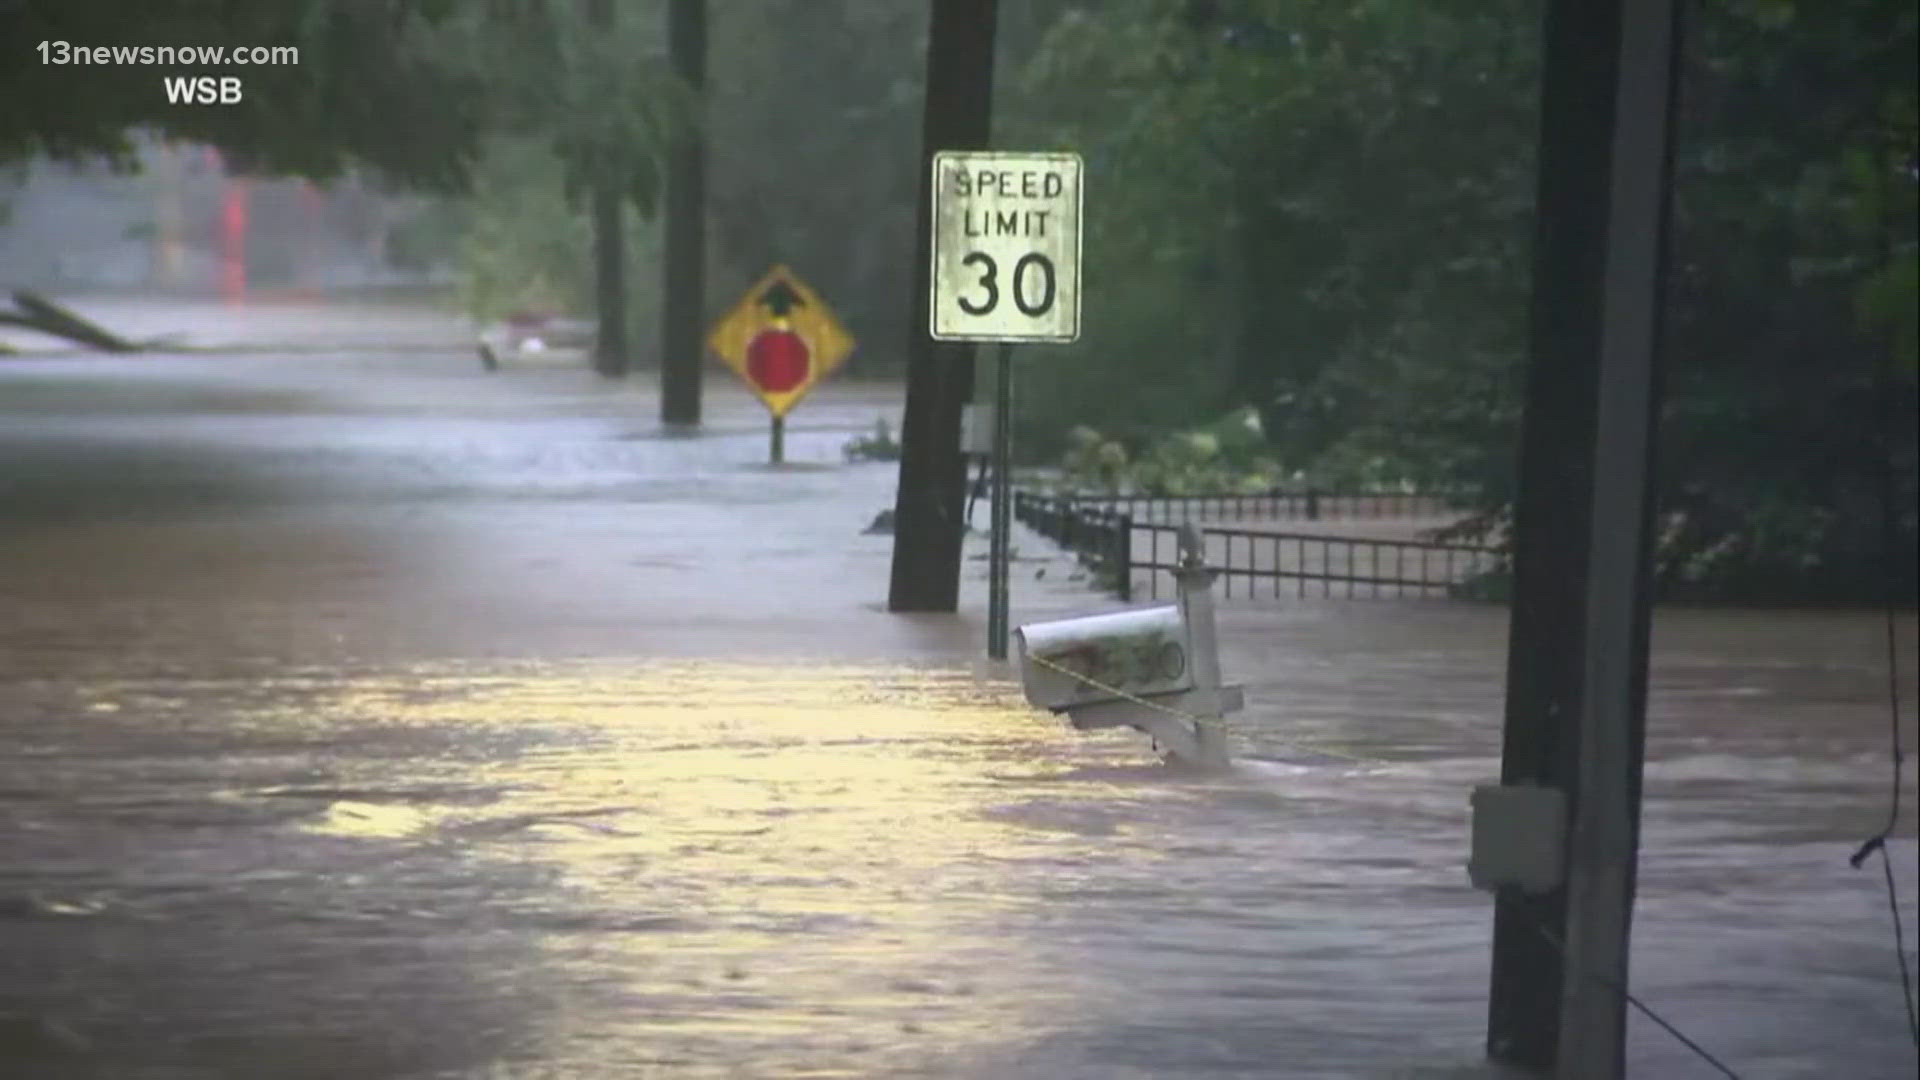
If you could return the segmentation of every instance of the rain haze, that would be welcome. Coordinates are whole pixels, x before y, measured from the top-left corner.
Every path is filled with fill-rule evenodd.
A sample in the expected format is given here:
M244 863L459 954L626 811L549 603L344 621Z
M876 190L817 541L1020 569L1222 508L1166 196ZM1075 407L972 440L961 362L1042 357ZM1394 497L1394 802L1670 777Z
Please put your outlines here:
M326 1080L1528 1078L1901 1078L1915 1075L1916 811L1916 15L1911 2L1227 0L0 0L0 1080Z

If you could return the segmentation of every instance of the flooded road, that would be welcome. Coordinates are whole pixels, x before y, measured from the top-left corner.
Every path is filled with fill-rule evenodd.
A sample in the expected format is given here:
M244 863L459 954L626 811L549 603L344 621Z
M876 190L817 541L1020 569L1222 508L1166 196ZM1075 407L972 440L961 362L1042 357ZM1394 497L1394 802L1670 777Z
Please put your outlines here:
M900 618L883 613L890 538L860 532L892 500L893 466L841 463L840 444L900 409L898 388L837 384L794 415L784 470L765 467L765 415L716 372L701 438L659 431L647 377L613 388L558 365L483 374L465 348L384 353L316 347L294 353L0 360L0 1077L179 1078L1285 1077L1472 1076L1484 1021L1490 904L1466 883L1467 791L1496 776L1506 612L1481 605L1390 600L1230 604L1221 615L1227 676L1249 687L1231 776L1171 776L1131 734L1082 735L1024 707L1004 672L982 662L984 566L973 560L961 616ZM1658 620L1634 983L1638 995L1749 1078L1912 1076L1881 874L1845 860L1884 816L1889 772L1881 623L1865 612L1668 610ZM1021 620L1106 608L1038 538L1019 534L1014 603ZM1715 1076L1651 1024L1632 1020L1633 1076ZM1918 893L1911 797L1893 848L1909 928ZM1913 746L1914 621L1899 619L1908 746Z

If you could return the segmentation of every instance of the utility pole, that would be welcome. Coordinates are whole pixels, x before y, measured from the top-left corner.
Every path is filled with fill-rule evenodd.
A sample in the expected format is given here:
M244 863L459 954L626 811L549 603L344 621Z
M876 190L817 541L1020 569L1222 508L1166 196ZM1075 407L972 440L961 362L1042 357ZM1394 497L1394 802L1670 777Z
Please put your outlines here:
M627 373L628 357L625 284L624 280L623 189L622 178L604 170L591 178L591 198L596 307L598 323L593 359L594 369L604 377L621 378ZM612 0L587 0L588 21L600 32L612 33L615 16Z
M1538 894L1501 885L1495 917L1488 1027L1488 1055L1530 1074L1615 1080L1623 1074L1628 945L1636 874L1644 735L1652 534L1652 451L1660 394L1658 365L1671 171L1672 118L1679 38L1676 0L1550 0L1546 5L1531 355L1526 378L1501 784L1556 789L1566 797L1565 879Z
M707 53L706 0L670 0L667 19L671 66L690 94L693 113L676 133L669 148L665 205L661 388L661 420L666 425L692 427L701 423L705 289L705 82Z
M973 397L973 345L962 342L935 342L929 334L932 171L933 154L940 150L986 149L990 135L997 0L932 0L927 52L927 65L908 346L908 390L901 435L902 453L896 499L895 534L888 607L893 612L952 612L957 608L966 490L966 465L960 444L961 409Z

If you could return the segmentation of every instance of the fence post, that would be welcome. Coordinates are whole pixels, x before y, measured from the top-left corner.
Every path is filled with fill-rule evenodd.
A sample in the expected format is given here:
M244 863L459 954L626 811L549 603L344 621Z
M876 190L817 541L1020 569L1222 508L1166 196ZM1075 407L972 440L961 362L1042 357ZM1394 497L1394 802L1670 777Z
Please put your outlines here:
M1132 601L1132 589L1131 585L1133 520L1130 514L1120 514L1116 519L1117 530L1114 559L1118 575L1118 599L1124 603Z
M1308 520L1318 520L1320 516L1319 499L1319 491L1310 488L1306 493L1307 504L1306 509L1306 516Z

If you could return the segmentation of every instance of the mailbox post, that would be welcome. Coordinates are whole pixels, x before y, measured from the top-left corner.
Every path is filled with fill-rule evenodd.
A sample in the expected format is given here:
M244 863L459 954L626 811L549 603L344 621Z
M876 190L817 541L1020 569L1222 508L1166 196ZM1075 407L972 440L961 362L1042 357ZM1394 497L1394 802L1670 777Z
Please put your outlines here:
M1196 723L1193 728L1200 761L1224 767L1228 762L1224 730L1219 721L1226 712L1241 707L1237 701L1231 710L1220 696L1223 692L1221 668L1218 655L1215 610L1211 586L1218 573L1205 564L1203 538L1195 526L1183 525L1180 535L1181 567L1175 573L1182 620L1188 631L1196 685L1214 696L1210 720Z
M1169 760L1205 768L1225 768L1230 762L1221 718L1245 706L1242 687L1222 685L1211 586L1216 573L1205 565L1200 533L1189 525L1181 533L1182 562L1177 574L1178 604L1026 625L1015 631L1023 688L1030 703L1065 715L1078 731L1130 726L1150 736Z

